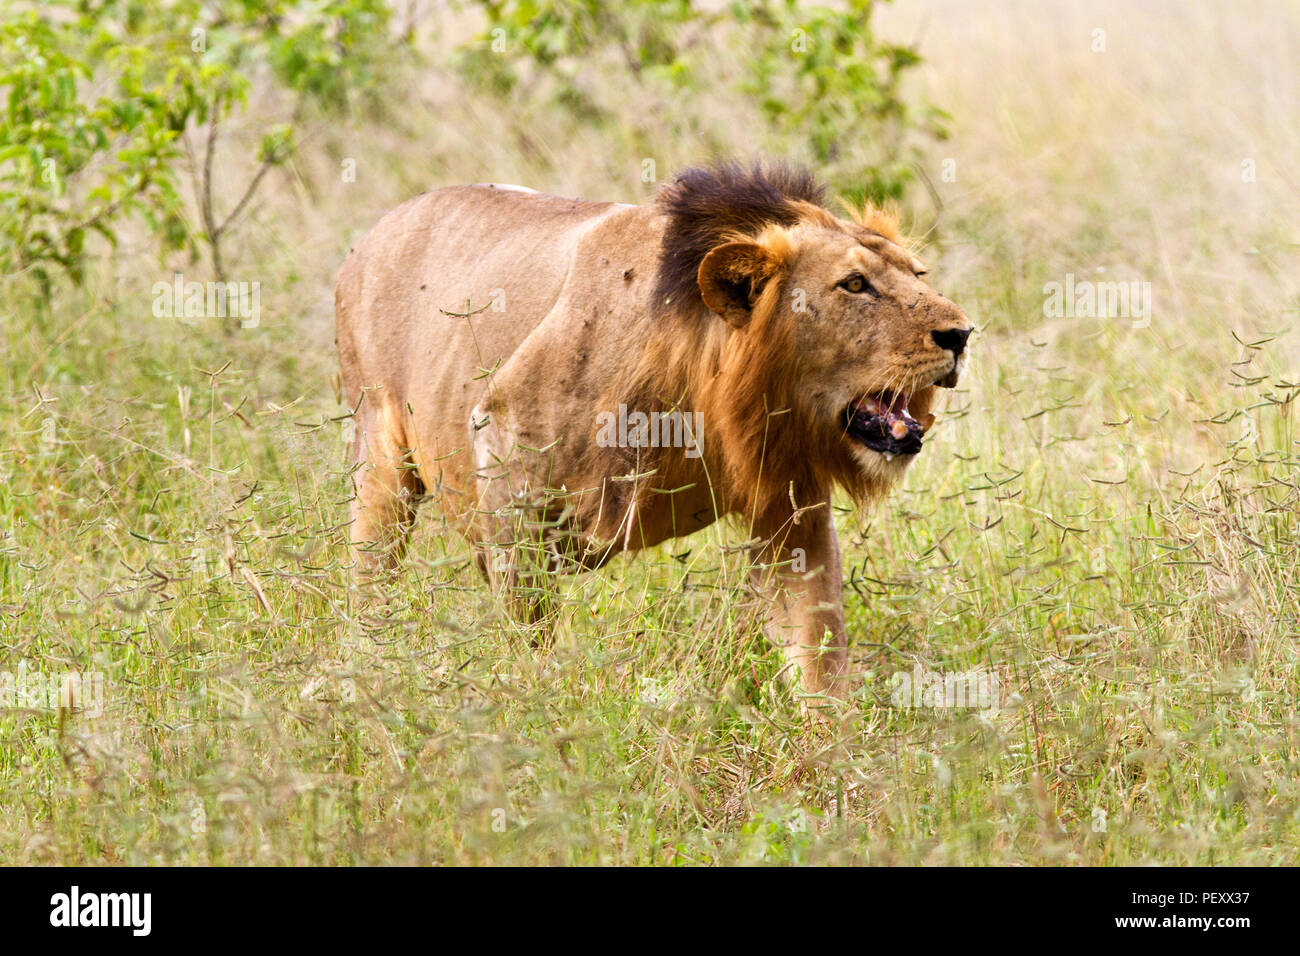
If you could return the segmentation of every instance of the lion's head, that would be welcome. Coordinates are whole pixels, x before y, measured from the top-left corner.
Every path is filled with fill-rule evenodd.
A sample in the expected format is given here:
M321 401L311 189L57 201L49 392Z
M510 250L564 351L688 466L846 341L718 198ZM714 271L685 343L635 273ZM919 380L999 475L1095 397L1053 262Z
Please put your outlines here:
M722 465L732 496L760 506L793 493L805 501L834 481L862 500L884 491L914 459L935 419L930 409L936 388L956 385L972 325L963 312L924 281L925 267L898 234L896 219L870 207L839 219L822 206L823 190L809 174L780 167L765 169L728 165L687 171L662 190L658 204L667 216L655 296L675 316L645 373L658 379L658 391L676 387L704 409L705 436ZM673 367L684 369L682 377L665 374ZM682 387L666 380L685 377Z

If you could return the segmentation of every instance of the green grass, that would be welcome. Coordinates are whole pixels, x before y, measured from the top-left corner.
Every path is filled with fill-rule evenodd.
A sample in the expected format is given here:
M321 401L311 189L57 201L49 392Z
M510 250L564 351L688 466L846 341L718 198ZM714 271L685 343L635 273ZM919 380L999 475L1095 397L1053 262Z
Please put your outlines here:
M937 284L977 320L970 372L902 488L874 513L840 513L857 690L842 722L810 726L779 674L781 656L754 631L737 532L719 528L562 584L556 646L537 654L469 566L467 546L424 515L405 574L370 603L351 588L344 525L349 491L325 295L347 241L400 193L431 149L443 180L519 179L556 189L546 170L593 170L581 193L635 196L557 131L539 130L555 166L477 169L471 142L374 140L358 168L378 171L363 193L336 188L303 213L290 185L270 196L234 277L264 281L262 326L236 333L152 317L148 289L171 269L123 255L82 291L39 306L10 285L0 307L0 671L102 671L105 714L0 710L0 863L878 863L1295 864L1300 853L1300 754L1297 750L1300 629L1300 446L1295 417L1299 242L1293 179L1233 182L1239 155L1286 156L1296 137L1228 87L1194 105L1202 84L1246 79L1295 13L1273 11L1229 30L1211 75L1191 83L1174 67L1210 39L1200 12L1168 50L1129 49L1159 11L1111 27L1112 61L1092 59L1067 20L1020 23L942 5L925 43L932 98L955 113L956 138L933 152L960 160L928 258ZM1043 318L1042 283L1097 270L1154 283L1153 322ZM997 711L894 707L890 677L919 665L943 674L978 669L998 677ZM1208 134L1230 103L1254 139ZM679 132L664 149L687 157L691 141ZM1079 42L1044 74L1040 57Z

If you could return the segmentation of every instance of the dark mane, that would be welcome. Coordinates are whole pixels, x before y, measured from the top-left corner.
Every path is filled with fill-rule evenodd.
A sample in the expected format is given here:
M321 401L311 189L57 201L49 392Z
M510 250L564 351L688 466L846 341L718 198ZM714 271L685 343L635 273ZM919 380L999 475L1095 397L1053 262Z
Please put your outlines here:
M744 166L734 161L711 166L689 168L661 189L656 201L669 220L662 242L654 298L655 304L701 302L697 279L698 269L707 252L736 232L756 234L769 224L794 225L800 217L799 203L823 204L825 189L808 170L779 164Z

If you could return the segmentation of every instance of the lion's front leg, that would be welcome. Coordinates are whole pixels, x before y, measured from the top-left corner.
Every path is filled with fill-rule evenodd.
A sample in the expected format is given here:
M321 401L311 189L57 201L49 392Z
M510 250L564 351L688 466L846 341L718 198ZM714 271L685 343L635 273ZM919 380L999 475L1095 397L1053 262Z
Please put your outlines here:
M805 510L798 515L798 524L788 513L783 523L770 522L758 529L765 539L754 549L753 581L767 602L764 630L773 642L783 647L788 662L799 671L802 688L808 694L842 695L847 669L847 637L843 619L841 558L828 500L816 508Z
M518 443L509 414L499 403L486 402L473 410L469 432L475 465L476 504L470 524L478 564L495 593L504 598L509 616L529 631L533 645L549 644L556 592L557 559L550 525L546 519L550 498L547 490L534 488L537 452Z

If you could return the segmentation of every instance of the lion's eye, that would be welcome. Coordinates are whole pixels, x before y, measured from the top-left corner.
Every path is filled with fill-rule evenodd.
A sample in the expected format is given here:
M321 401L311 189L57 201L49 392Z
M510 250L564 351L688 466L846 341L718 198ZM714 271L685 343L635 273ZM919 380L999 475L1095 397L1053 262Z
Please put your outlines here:
M845 279L839 284L841 288L853 294L866 294L879 299L879 293L872 284L859 274L853 274Z

